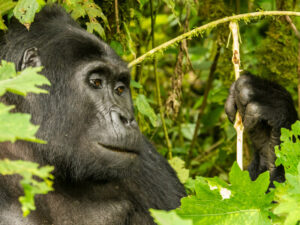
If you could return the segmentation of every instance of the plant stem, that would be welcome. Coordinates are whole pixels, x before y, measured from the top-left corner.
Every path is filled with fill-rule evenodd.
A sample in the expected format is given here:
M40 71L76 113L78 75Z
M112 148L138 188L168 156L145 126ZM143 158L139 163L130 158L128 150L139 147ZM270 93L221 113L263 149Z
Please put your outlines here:
M183 40L187 38L193 37L203 33L205 31L213 28L220 24L236 20L243 20L248 19L265 16L282 16L286 15L291 16L300 16L300 12L286 11L266 11L264 12L256 12L241 14L233 16L227 17L217 20L211 22L205 25L196 28L190 31L178 36L177 37L158 46L147 52L138 58L134 60L130 63L129 62L128 67L132 67L157 53L157 52L166 50L168 48L173 45L178 43Z
M214 58L213 63L210 68L210 71L206 84L203 99L202 103L200 107L197 119L196 126L194 132L193 137L190 148L189 149L187 157L187 166L189 166L191 158L192 158L193 149L195 145L197 139L198 133L199 128L201 123L201 119L204 112L207 104L207 100L209 92L211 88L214 76L215 71L217 67L218 60L220 55L220 51L221 47L219 46L218 46L216 54Z
M113 1L115 2L115 15L116 27L116 31L118 35L120 33L119 18L118 2L118 0Z
M160 115L162 123L164 133L167 145L168 151L168 158L171 159L172 159L172 146L168 136L168 133L164 117L164 112L161 99L160 86L160 84L157 72L157 61L155 56L153 59L154 72L156 84L157 100L159 107ZM154 20L153 9L153 0L150 0L151 16L151 32L152 44L152 48L156 47L155 46L154 26L155 22Z
M233 50L232 62L234 66L235 76L236 81L240 76L240 62L239 41L239 27L237 22L236 21L232 21L231 23L230 21L229 27L231 31L233 40L232 50ZM243 133L244 127L242 123L242 119L239 113L237 111L234 127L236 129L237 135L237 162L242 171L243 169Z

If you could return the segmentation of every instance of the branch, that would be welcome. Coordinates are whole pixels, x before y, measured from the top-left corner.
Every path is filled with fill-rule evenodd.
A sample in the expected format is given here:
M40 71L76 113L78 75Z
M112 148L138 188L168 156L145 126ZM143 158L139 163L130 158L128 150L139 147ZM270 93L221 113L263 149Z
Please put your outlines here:
M170 47L171 46L176 44L185 39L203 34L206 30L212 29L218 25L221 24L228 22L242 20L247 20L258 17L267 16L282 16L286 15L291 16L300 16L300 12L286 11L266 11L264 12L257 12L242 14L237 15L223 18L218 20L213 21L205 25L196 28L164 43L153 49L147 52L143 55L129 63L127 67L132 67L150 57L158 52L163 51Z
M235 22L230 22L229 27L231 31L233 39L233 43L232 47L233 53L232 61L234 66L235 76L236 81L240 76L240 63L239 42L239 28L238 23L234 21ZM242 119L239 113L237 111L234 127L236 129L237 135L237 162L240 168L243 169L243 133L244 127L242 123Z

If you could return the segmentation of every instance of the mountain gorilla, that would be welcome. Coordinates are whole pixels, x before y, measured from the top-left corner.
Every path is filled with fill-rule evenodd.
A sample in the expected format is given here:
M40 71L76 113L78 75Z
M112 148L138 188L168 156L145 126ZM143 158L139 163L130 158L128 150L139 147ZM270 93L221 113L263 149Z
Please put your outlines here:
M176 175L165 159L158 154L155 149L142 135L134 118L133 109L129 85L130 75L126 65L107 44L82 29L58 6L46 6L36 17L28 32L24 26L15 21L11 23L7 33L0 36L0 58L14 62L19 70L32 66L44 66L43 73L50 81L53 86L47 87L49 94L30 94L25 98L7 93L1 100L7 104L16 104L16 111L31 114L33 123L41 125L37 135L41 139L47 140L48 144L44 145L20 141L13 144L7 142L0 144L0 158L20 159L34 161L42 165L50 164L55 166L55 191L48 194L35 197L37 209L26 218L22 217L18 196L22 195L22 188L18 186L19 176L0 176L0 225L100 225L145 225L154 223L147 209L152 208L169 210L179 206L181 197L185 196L185 192ZM279 142L279 128L289 126L297 118L289 94L278 85L250 76L246 76L233 85L225 108L232 121L236 110L240 110L258 152L252 167L255 172L253 177L267 169L275 172L273 146Z

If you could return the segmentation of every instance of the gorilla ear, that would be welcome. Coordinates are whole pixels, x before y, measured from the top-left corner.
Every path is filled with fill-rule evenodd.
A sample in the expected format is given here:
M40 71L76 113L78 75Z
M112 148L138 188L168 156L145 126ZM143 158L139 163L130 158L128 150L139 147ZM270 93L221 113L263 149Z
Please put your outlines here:
M36 47L34 47L26 49L23 55L22 59L20 63L19 69L22 70L28 67L37 67L42 65L41 62L38 50Z

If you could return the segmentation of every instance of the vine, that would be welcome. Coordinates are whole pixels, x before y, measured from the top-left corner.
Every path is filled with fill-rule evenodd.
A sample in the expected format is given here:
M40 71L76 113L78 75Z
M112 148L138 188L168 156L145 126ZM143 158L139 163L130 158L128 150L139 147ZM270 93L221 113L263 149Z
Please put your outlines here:
M241 14L223 18L218 20L213 21L202 26L196 28L164 43L158 46L147 52L138 58L134 60L130 63L128 65L129 68L134 66L140 63L146 59L152 57L153 57L156 53L161 52L172 46L177 44L181 41L188 38L194 37L200 35L202 35L205 31L210 30L221 24L229 22L234 21L244 20L245 22L249 22L249 20L255 18L265 16L300 16L300 12L286 11L266 11L262 12L256 12Z

